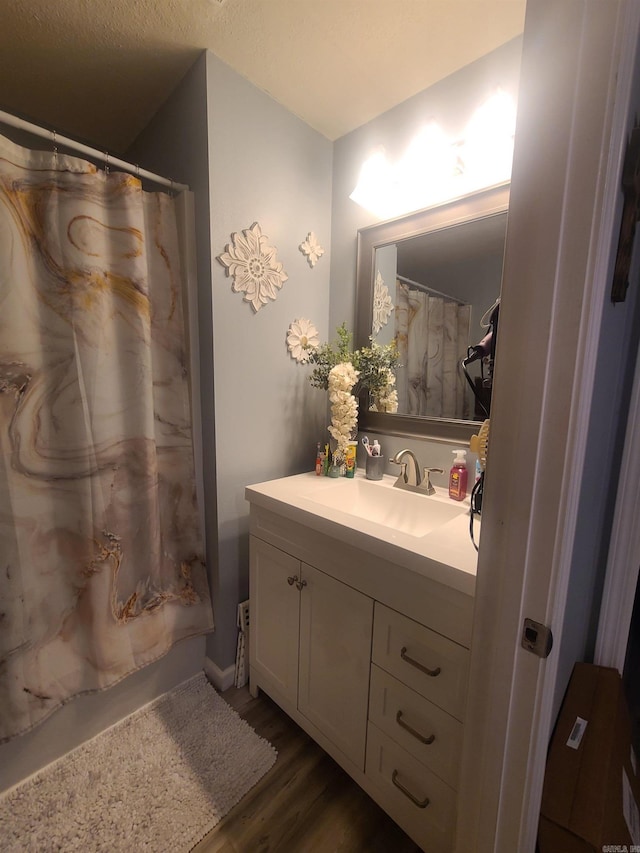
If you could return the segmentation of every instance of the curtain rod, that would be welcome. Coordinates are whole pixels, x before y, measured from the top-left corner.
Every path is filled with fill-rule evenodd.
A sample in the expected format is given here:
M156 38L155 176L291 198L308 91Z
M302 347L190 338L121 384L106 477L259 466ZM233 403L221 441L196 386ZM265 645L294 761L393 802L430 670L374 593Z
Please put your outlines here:
M410 286L424 291L454 302L460 305L466 305L467 303L460 299L443 293L420 282L415 281L400 275L396 275L398 280Z
M188 185L175 182L120 159L113 157L106 152L102 152L74 140L21 119L9 113L0 110L0 122L13 127L20 129L49 140L55 145L59 144L99 160L110 166L115 166L138 177L144 178L162 186L168 187L178 192L189 190Z

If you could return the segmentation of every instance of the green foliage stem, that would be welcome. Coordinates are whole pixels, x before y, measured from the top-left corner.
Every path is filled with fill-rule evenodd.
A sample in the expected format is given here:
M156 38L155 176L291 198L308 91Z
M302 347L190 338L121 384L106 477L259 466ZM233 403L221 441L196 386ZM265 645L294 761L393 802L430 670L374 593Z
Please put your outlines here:
M359 373L359 381L352 391L356 395L365 388L375 397L386 387L389 370L393 371L398 363L398 354L395 341L385 345L379 345L370 338L370 345L356 350L351 349L352 336L344 323L336 329L336 338L333 342L322 344L310 353L308 363L314 365L309 381L313 387L327 390L329 371L338 364L349 361Z

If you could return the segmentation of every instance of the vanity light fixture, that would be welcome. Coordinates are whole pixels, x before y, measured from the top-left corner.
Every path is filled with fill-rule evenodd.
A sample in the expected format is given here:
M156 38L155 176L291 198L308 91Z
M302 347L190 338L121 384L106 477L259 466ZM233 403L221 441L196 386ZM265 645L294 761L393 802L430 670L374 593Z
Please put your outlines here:
M390 162L383 147L378 147L362 165L357 185L349 197L382 220L389 219L510 180L515 127L516 108L513 99L505 92L499 89L476 110L467 124L463 138L454 140L448 138L440 126L433 121L426 125L411 142L402 157L395 163Z
M513 99L505 92L499 90L475 111L465 129L464 136L458 146L458 155L466 187L469 192L509 180L513 155L516 115L516 109Z

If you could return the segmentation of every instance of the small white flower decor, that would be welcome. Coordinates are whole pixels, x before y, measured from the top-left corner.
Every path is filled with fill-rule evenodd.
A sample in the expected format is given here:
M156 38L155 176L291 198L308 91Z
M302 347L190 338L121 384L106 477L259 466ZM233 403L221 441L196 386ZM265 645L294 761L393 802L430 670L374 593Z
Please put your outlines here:
M346 453L349 443L357 429L358 402L351 392L359 377L359 372L355 370L351 362L344 362L338 364L329 371L328 380L329 399L331 404L332 420L328 430L338 445L333 453L333 465L342 465L346 458Z
M381 329L388 321L392 311L394 310L394 305L387 287L383 279L379 270L375 280L373 302L373 328L374 334L378 334Z
M217 256L217 260L226 268L226 274L233 278L232 291L244 293L244 300L250 302L255 312L259 311L270 300L275 300L283 283L288 279L288 275L284 272L282 263L276 260L276 249L268 245L268 238L264 235L258 222L254 222L250 228L239 232L232 233L231 238L232 242L225 247L225 252Z
M314 233L315 232L309 232L306 239L299 245L299 249L307 258L309 265L313 268L318 260L323 255L325 250L320 246Z
M319 345L319 334L317 329L313 323L303 317L292 322L288 330L287 337L287 346L292 357L299 363L304 363L308 361L312 351Z

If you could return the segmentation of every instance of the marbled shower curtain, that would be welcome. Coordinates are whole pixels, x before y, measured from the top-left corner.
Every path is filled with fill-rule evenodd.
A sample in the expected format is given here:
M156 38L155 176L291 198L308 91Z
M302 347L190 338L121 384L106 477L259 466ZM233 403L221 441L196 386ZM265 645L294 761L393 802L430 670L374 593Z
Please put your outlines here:
M118 173L107 174L79 158L25 150L0 137L0 742L31 728L76 694L104 688L163 655L178 640L212 629L212 615L197 514L179 252L173 199L163 193L144 193L137 178Z
M411 415L458 419L471 419L471 407L467 385L459 367L468 347L471 310L470 306L454 300L431 295L426 291L410 286L405 282L396 280L395 333L401 367L397 369L398 410Z

